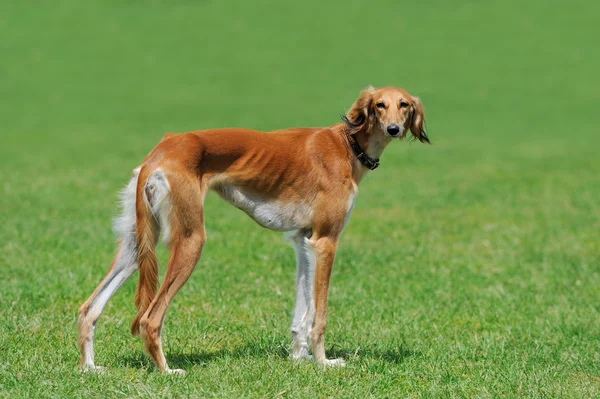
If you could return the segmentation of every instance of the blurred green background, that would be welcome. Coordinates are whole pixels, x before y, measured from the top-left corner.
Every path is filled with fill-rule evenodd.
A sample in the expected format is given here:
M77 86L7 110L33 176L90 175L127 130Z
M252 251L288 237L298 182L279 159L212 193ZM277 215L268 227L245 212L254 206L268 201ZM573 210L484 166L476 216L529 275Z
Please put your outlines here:
M599 101L598 3L589 1L419 2L379 1L93 1L0 1L0 249L0 396L9 397L596 397L600 396L599 241L600 218ZM133 314L134 277L110 302L96 330L96 363L110 368L104 376L78 374L75 313L108 269L114 246L109 224L116 213L116 195L134 168L165 133L234 125L264 130L295 126L325 126L336 123L364 86L398 85L423 99L432 146L404 142L391 145L382 158L382 166L362 183L356 207L342 240L333 274L326 348L329 355L346 357L348 368L323 371L311 364L296 365L287 359L294 270L294 255L278 235L258 228L247 216L211 196L207 201L208 244L194 275L176 298L167 317L163 340L170 365L190 371L184 379L160 375L127 330Z

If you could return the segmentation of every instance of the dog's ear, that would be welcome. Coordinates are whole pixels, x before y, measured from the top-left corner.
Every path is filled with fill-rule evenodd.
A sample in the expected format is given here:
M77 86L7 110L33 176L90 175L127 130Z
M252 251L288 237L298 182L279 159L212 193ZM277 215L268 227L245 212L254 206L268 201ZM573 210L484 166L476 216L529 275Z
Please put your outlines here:
M423 143L431 144L431 143L424 128L425 121L424 110L423 106L419 98L413 96L412 101L413 103L411 107L411 118L410 129L413 137Z
M373 107L373 97L375 90L371 85L361 92L359 97L345 115L341 118L349 129L348 134L355 134L361 131L370 132L375 122L375 113Z

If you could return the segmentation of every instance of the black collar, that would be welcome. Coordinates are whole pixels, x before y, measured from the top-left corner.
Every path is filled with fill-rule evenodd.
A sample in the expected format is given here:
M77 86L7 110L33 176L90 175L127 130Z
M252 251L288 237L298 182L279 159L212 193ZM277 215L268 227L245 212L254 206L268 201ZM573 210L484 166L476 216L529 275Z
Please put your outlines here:
M364 166L371 170L375 170L380 164L379 159L374 159L367 155L362 149L357 141L352 134L347 134L344 130L344 134L347 138L351 148L358 159Z

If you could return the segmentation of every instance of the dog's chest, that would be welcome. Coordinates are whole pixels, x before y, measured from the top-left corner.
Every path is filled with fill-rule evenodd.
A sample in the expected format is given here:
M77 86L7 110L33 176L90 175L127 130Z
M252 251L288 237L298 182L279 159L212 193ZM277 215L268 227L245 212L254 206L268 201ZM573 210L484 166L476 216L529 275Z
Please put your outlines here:
M296 230L302 228L310 227L312 223L312 209L307 203L286 203L275 201L268 201L244 191L243 189L227 184L221 184L213 188L221 197L231 204L245 212L260 225L266 228L277 231L287 231Z

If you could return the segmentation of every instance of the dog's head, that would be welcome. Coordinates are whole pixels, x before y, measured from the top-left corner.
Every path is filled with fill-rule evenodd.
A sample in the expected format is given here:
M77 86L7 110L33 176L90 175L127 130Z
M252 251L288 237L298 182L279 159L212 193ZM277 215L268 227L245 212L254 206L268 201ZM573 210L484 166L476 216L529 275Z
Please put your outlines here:
M348 127L350 135L363 131L369 134L382 134L391 138L404 138L409 130L415 140L431 144L424 128L424 110L419 98L412 96L403 89L392 87L379 88L367 87L360 95L348 112L342 118Z

